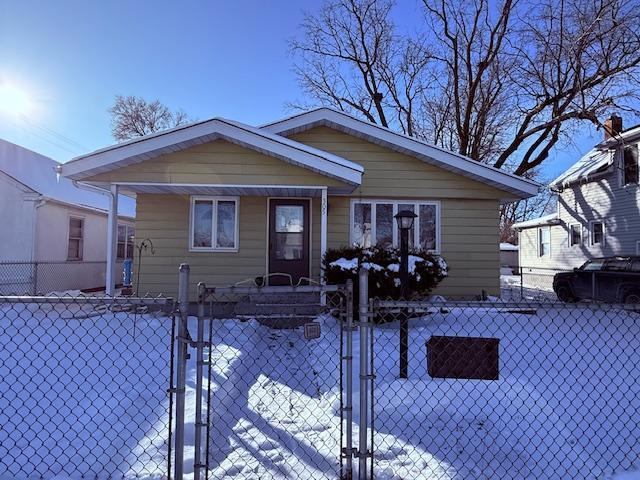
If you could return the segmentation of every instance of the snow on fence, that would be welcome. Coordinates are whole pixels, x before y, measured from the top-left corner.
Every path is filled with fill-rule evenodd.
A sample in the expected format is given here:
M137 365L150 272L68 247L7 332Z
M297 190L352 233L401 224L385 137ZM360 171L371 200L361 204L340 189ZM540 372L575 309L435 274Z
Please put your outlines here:
M170 399L167 392L172 354L172 301L160 298L139 299L115 298L68 297L0 297L0 478L159 478L167 476L170 454Z
M372 336L374 385L373 390L373 472L376 479L406 478L421 479L488 478L515 479L614 478L620 472L635 471L640 464L640 310L630 305L474 302L376 301L371 312L375 325ZM400 323L402 318L409 318L408 349L409 366L407 379L399 378ZM498 380L476 380L493 360L490 343L498 341ZM438 378L432 378L434 367L440 367Z

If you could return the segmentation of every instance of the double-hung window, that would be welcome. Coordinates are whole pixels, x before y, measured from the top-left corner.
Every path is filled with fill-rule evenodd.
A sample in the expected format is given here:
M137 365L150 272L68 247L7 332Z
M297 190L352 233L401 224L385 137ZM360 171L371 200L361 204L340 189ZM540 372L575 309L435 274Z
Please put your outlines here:
M227 197L195 196L191 198L190 213L190 249L194 251L238 251L238 205L239 201L237 197Z
M634 184L638 184L639 180L639 172L638 147L637 145L632 145L630 146L626 146L623 151L623 167L622 171L623 179L623 185Z
M582 224L571 224L569 227L569 246L578 246L582 244Z
M133 257L135 232L134 227L127 225L118 225L117 252L117 260L132 259Z
M590 236L591 242L590 240L591 245L596 245L604 243L604 234L605 230L604 223L599 221L594 221L590 223Z
M399 245L399 233L395 216L399 211L408 210L416 214L413 226L409 233L409 248L416 246L439 254L440 203L436 201L379 200L352 200L351 209L351 243L358 246L367 247L378 245L386 247Z
M550 253L550 227L542 227L538 229L538 235L539 247L538 249L540 257L548 256Z
M69 220L68 243L68 255L67 259L71 261L81 261L83 257L84 222L84 219L75 217L70 217Z

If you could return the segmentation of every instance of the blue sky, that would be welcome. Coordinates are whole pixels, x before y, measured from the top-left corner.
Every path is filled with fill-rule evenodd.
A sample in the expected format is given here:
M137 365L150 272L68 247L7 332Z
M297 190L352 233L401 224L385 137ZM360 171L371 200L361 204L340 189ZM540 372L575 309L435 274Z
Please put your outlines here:
M304 9L316 9L320 3L281 0L161 1L0 0L0 81L17 85L29 95L29 114L20 118L0 114L0 137L52 157L63 162L75 156L113 143L107 111L116 94L142 96L149 99L157 98L172 108L183 108L192 118L203 119L215 116L229 117L251 124L259 124L288 114L286 103L302 97L292 70L292 61L287 48L287 40L296 34ZM576 145L558 149L547 163L543 174L550 178L564 170L601 138L601 132L586 128L575 140ZM416 5L411 2L401 2L395 13L395 21L409 29L418 18Z

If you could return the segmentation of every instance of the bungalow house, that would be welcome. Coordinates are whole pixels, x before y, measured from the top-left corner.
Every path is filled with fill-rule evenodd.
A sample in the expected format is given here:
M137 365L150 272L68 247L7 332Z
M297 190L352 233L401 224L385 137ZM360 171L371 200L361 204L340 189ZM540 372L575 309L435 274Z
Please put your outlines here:
M105 286L107 211L108 204L107 197L99 191L89 191L78 188L67 178L57 178L56 169L60 164L50 158L4 140L0 139L0 221L3 227L0 231L0 294L22 294L47 293L52 291L97 289ZM124 198L117 221L119 237L116 255L117 269L126 257L131 257L133 252L134 218L134 201Z
M438 291L447 295L478 295L482 290L494 295L499 293L499 253L498 240L499 204L536 195L538 184L329 108L319 108L258 127L220 118L190 124L95 151L63 164L60 171L67 178L111 192L112 230L115 226L118 193L136 197L137 235L153 240L156 253L146 260L141 272L141 292L176 294L178 267L181 262L190 263L193 282L203 281L213 285L227 285L275 272L290 274L295 282L301 277L321 278L321 258L327 249L353 244L397 244L398 234L393 216L399 209L411 209L418 215L411 241L445 257L451 272Z
M557 271L570 270L593 258L618 255L640 255L640 190L639 186L638 145L640 141L640 126L623 130L621 117L614 115L605 122L604 139L576 163L552 182L549 187L557 193L557 210L552 214L513 225L519 232L520 264L524 272L550 278Z

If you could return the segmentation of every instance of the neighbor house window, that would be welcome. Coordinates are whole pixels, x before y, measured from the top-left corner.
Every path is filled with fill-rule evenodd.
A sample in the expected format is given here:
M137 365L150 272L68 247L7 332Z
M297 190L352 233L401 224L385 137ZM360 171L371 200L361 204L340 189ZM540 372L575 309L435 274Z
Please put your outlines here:
M623 185L632 184L637 184L639 180L638 150L637 144L632 146L628 146L624 148L623 157Z
M77 261L83 259L83 248L84 226L84 221L82 218L70 217L69 222L68 249L68 260Z
M590 231L591 245L595 245L604 243L604 223L600 222L590 222Z
M569 242L570 246L577 246L582 244L582 224L571 224L569 232Z
M394 217L399 211L406 210L411 211L417 215L412 229L409 233L409 241L410 247L414 246L439 253L439 202L431 201L360 200L352 202L351 211L351 243L363 247L369 247L373 245L381 245L386 247L399 245L399 234L396 221Z
M126 225L118 225L117 259L120 260L129 259L133 258L135 232L134 227Z
M238 197L191 197L191 208L190 249L197 251L236 251L238 247Z
M538 229L539 250L539 256L541 257L549 255L550 251L550 227L543 227Z

